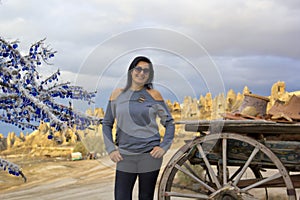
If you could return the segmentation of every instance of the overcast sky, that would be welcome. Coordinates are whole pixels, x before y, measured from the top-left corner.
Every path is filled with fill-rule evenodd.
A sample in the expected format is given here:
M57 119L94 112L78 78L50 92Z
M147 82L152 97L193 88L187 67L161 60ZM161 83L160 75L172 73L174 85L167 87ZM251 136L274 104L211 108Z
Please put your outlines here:
M157 1L133 0L128 1L98 0L0 0L0 36L8 40L19 39L21 50L26 51L31 44L46 37L46 43L59 52L52 61L54 65L43 68L45 75L61 68L63 80L70 80L91 90L98 90L95 107L104 107L111 91L115 87L124 86L125 82L126 71L131 60L137 55L146 55L153 61L155 68L155 85L157 89L161 90L164 98L181 101L184 96L189 95L197 98L208 91L215 93L232 89L236 92L241 92L246 84L253 93L268 96L272 84L280 80L286 82L286 90L291 91L300 90L299 84L300 58L300 0L229 0L225 1L201 0L174 0L170 1L162 0Z

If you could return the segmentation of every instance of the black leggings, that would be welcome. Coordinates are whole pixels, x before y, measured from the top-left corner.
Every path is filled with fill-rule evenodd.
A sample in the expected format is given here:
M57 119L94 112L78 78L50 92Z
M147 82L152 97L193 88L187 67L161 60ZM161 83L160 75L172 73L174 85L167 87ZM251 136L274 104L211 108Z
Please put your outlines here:
M116 170L115 191L115 200L132 200L132 193L137 177L138 177L139 182L138 187L139 191L138 196L139 194L139 200L153 200L153 199L155 188L156 183L159 172L159 170L152 171L143 173L132 173Z

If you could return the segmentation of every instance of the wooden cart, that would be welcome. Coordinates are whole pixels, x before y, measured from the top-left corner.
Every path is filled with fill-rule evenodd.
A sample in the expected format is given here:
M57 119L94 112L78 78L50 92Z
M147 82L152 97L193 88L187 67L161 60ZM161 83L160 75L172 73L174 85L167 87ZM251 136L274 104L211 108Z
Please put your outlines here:
M200 132L200 137L196 137L189 141L178 150L169 161L162 174L159 185L158 196L158 200L181 199L269 199L278 192L282 192L286 196L282 199L296 199L296 188L300 188L300 123L279 123L263 120L222 120L208 121L189 121L179 122L185 126L185 131Z

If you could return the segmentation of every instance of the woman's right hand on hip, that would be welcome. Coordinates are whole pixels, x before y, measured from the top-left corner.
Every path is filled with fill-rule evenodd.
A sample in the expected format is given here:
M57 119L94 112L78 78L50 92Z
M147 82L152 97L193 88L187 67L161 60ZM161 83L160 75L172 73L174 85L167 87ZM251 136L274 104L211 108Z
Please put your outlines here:
M110 159L114 162L116 163L122 160L123 160L123 158L118 150L114 150L116 151L112 151L109 155Z

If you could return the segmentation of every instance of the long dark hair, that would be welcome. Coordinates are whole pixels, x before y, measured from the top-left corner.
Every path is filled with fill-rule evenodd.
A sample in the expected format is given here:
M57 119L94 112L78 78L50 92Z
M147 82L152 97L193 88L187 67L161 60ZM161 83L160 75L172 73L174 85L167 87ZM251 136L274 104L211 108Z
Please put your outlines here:
M125 87L123 91L125 92L126 91L131 87L132 83L132 77L131 73L133 69L137 66L138 63L142 61L147 63L149 64L150 74L149 72L149 77L147 81L144 86L144 88L151 89L153 88L153 84L152 83L154 76L153 64L152 63L149 58L142 56L137 56L139 57L135 57L131 63L128 69L127 76L127 82Z

